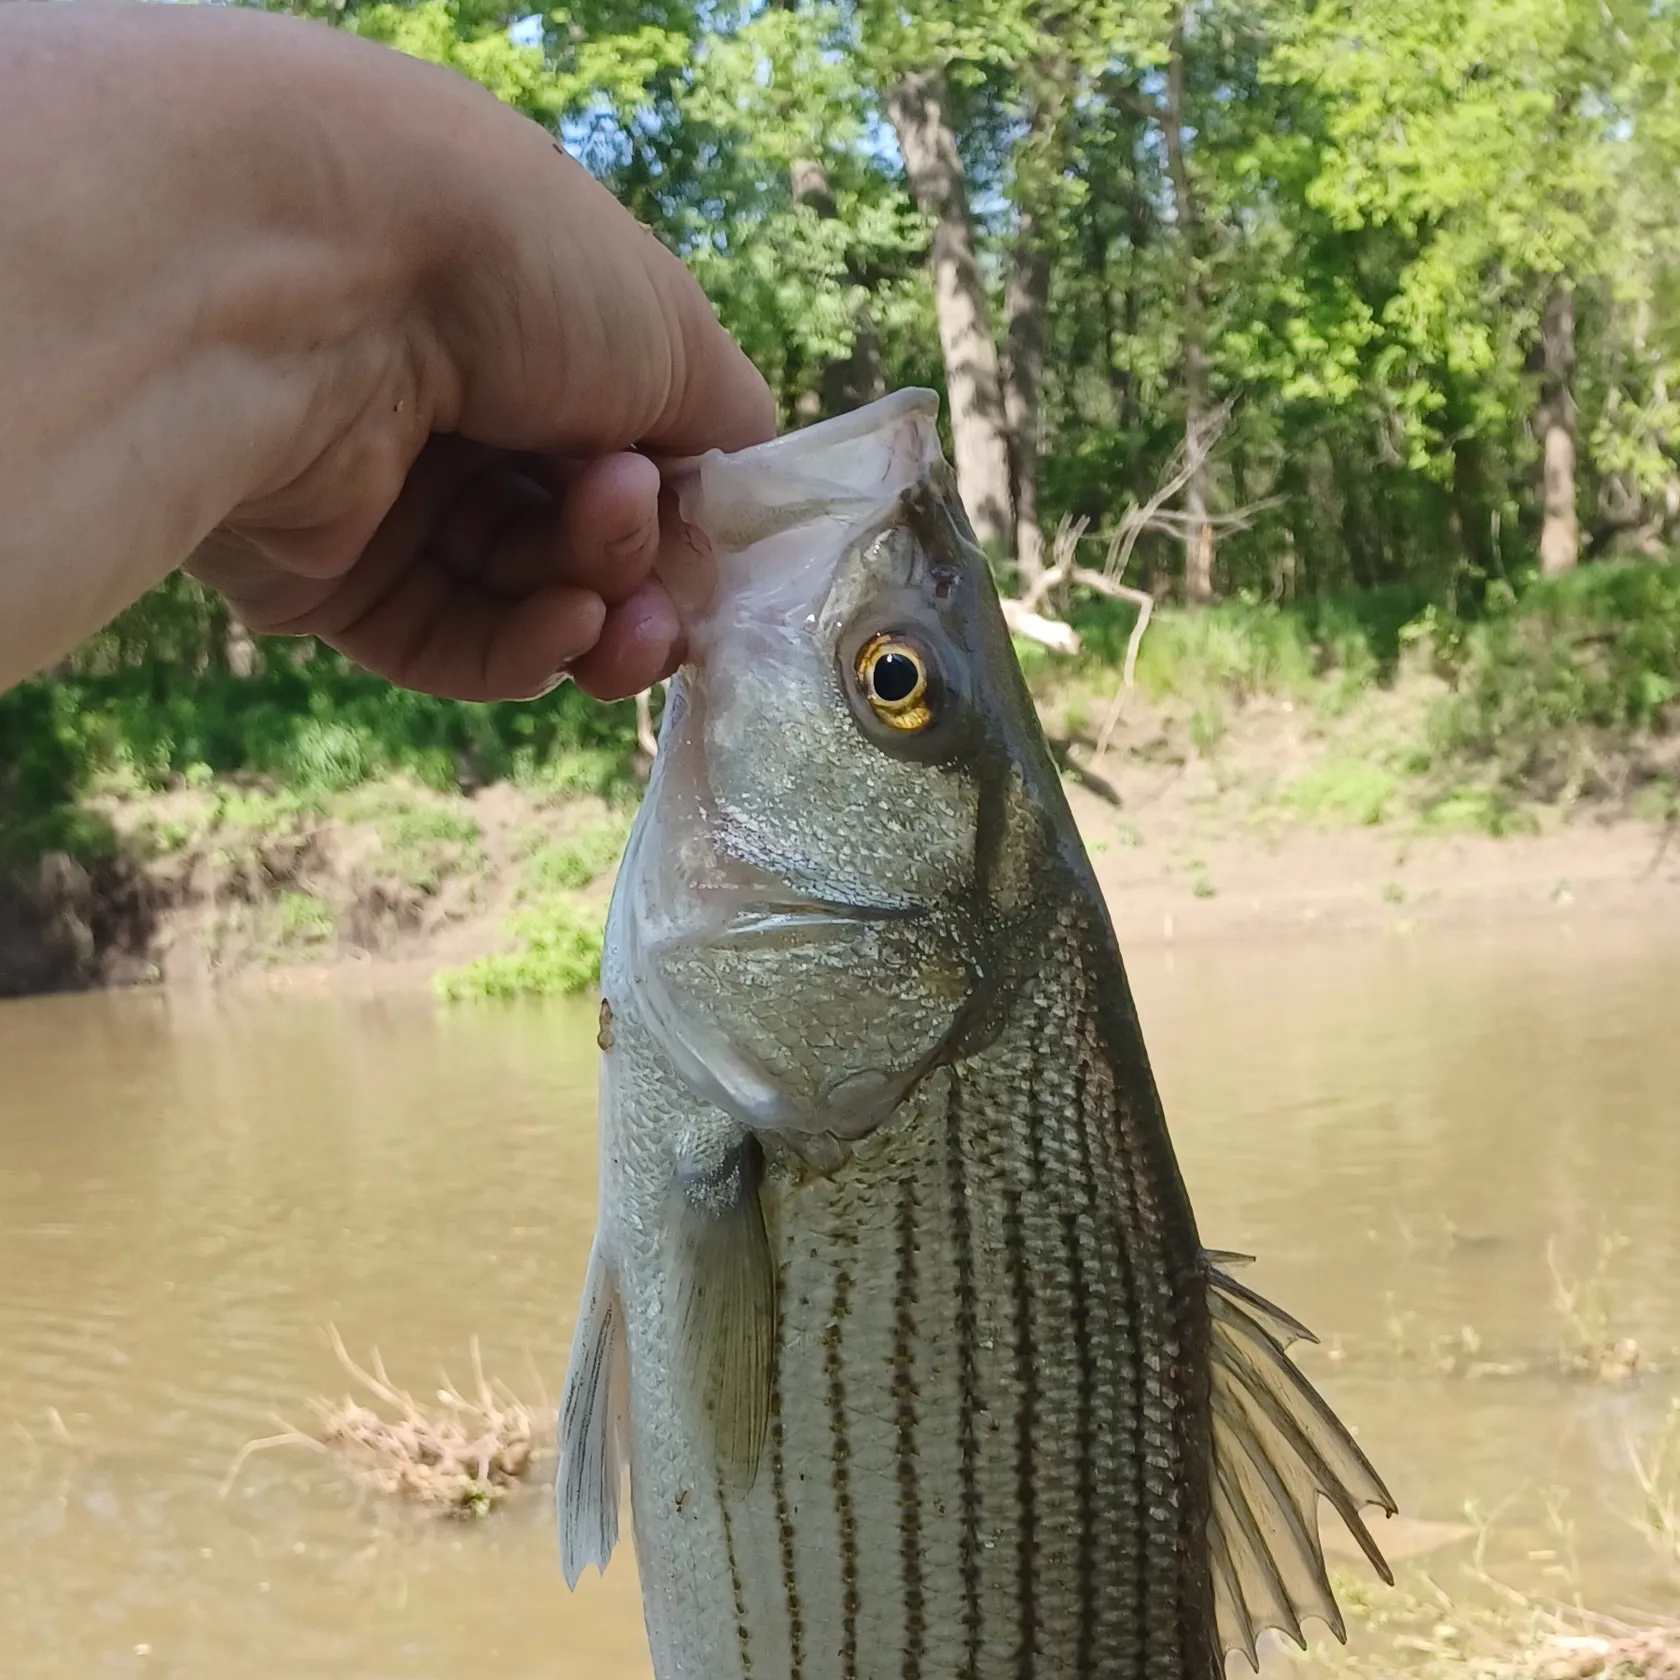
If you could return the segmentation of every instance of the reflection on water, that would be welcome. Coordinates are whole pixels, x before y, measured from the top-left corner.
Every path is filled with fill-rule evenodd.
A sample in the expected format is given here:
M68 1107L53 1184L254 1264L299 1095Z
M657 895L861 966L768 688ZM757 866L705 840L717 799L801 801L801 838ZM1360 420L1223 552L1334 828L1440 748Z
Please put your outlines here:
M643 1680L648 1673L629 1552L571 1596L559 1576L548 1491L538 1488L483 1524L421 1523L354 1497L313 1457L284 1451L255 1459L226 1500L217 1491L238 1447L345 1385L319 1331L334 1322L357 1353L377 1345L397 1379L422 1390L440 1370L461 1377L476 1333L489 1370L529 1397L559 1389L594 1214L594 1019L587 1007L436 1013L428 1001L138 995L0 1006L0 1421L10 1449L0 1489L0 1615L6 1676L400 1680L462 1675ZM1559 1377L1548 1242L1567 1273L1586 1274L1607 1231L1625 1235L1607 1297L1614 1328L1660 1364L1680 1364L1679 1039L1672 1030L1680 929L1613 925L1140 951L1130 962L1145 1025L1206 1240L1261 1256L1253 1280L1319 1331L1328 1346L1304 1356L1413 1515L1452 1520L1470 1499L1497 1518L1489 1557L1509 1575L1544 1587L1561 1547L1547 1509L1565 1512L1587 1591L1609 1605L1663 1604L1663 1577L1632 1523L1626 1440L1650 1433L1680 1385L1663 1370L1621 1388ZM1448 1342L1461 1351L1456 1375L1438 1369ZM1464 1377L1465 1348L1495 1374Z

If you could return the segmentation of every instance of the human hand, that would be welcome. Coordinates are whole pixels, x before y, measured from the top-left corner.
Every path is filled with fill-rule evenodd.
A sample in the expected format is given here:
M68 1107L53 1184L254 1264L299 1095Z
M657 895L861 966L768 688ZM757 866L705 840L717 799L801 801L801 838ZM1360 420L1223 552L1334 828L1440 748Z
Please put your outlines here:
M0 61L10 57L22 89L49 87L82 149L77 187L103 168L109 200L99 221L141 288L111 320L110 336L133 314L150 327L141 353L155 361L143 436L99 438L104 454L74 475L97 490L78 553L109 548L123 519L149 542L128 555L101 611L106 617L182 560L257 632L317 635L373 671L413 688L475 701L535 696L569 674L597 698L621 698L668 674L681 653L677 614L651 570L660 545L659 471L640 448L671 456L747 445L773 433L772 398L684 268L543 131L461 77L315 24L219 8L101 7L72 2L55 8L0 7ZM86 205L72 267L48 274L39 300L49 346L66 289L90 286ZM98 154L73 115L80 96L123 141ZM48 167L55 110L21 117ZM93 418L70 412L60 432L77 438ZM41 519L69 547L67 520ZM117 299L78 298L79 313Z
M477 91L390 55L357 52L356 69L368 84L461 110L460 162L432 177L436 157L418 163L428 189L409 201L440 232L423 307L417 297L388 386L335 382L342 409L311 416L327 443L298 476L237 509L191 562L193 574L222 592L253 630L315 633L374 671L409 686L464 699L520 698L549 690L566 675L603 700L630 694L669 674L680 650L677 614L652 572L660 541L659 470L630 443L679 454L749 444L773 433L769 388L723 331L689 273L541 130Z

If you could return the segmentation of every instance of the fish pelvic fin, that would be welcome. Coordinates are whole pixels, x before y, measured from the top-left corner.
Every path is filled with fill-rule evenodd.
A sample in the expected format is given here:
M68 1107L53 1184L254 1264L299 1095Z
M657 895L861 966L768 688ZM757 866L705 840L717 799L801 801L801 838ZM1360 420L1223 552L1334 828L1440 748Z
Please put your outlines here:
M1395 1501L1349 1432L1287 1354L1292 1342L1316 1340L1305 1327L1217 1267L1237 1257L1209 1254L1207 1260L1211 1317L1213 1473L1209 1541L1221 1653L1241 1651L1259 1673L1258 1637L1267 1630L1278 1630L1306 1649L1302 1620L1320 1618L1344 1644L1347 1632L1329 1580L1318 1527L1317 1500L1328 1499L1382 1580L1392 1585L1393 1574L1360 1514L1368 1505L1396 1515Z
M622 1304L597 1240L591 1254L566 1382L558 1430L560 1460L556 1487L563 1574L573 1590L590 1563L604 1572L619 1538L619 1510L626 1455L629 1392L628 1345Z
M764 1167L763 1151L753 1136L738 1132L684 1157L679 1165L675 1224L679 1373L701 1405L724 1489L744 1493L755 1481L769 1425L777 1342L777 1281L760 1196Z

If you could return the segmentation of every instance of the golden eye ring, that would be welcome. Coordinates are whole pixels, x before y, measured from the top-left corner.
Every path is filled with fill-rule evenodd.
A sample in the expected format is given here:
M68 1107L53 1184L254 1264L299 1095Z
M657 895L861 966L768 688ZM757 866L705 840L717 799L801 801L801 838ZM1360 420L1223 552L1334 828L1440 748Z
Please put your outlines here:
M929 700L929 676L927 662L920 650L900 637L884 634L870 638L856 655L855 672L863 694L875 716L891 728L905 732L918 732L932 723L933 713Z

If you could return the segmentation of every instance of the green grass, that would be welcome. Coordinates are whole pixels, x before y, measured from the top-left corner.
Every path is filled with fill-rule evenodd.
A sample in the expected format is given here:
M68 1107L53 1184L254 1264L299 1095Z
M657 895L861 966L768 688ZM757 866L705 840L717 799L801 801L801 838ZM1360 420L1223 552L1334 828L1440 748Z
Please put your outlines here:
M486 866L478 823L460 814L438 810L414 810L382 820L376 826L380 837L383 867L429 896L437 892L446 877L477 874Z
M1641 820L1655 822L1672 822L1680 817L1680 791L1671 775L1659 775L1635 791L1629 802L1630 815Z
M1144 697L1174 704L1195 752L1213 761L1225 747L1231 710L1260 698L1297 705L1327 729L1342 720L1407 670L1434 673L1449 689L1409 722L1410 737L1375 750L1353 741L1285 789L1281 803L1304 821L1373 825L1422 814L1425 828L1504 835L1531 830L1535 802L1567 806L1584 797L1607 797L1657 821L1680 809L1670 752L1665 760L1660 745L1680 727L1680 566L1627 560L1590 564L1561 579L1493 591L1476 619L1458 617L1402 588L1363 597L1288 607L1237 599L1197 612L1166 608L1155 613L1141 644L1135 680ZM1034 650L1022 661L1036 690L1075 735L1106 707L1136 614L1128 605L1090 600L1074 612L1084 650L1071 662Z
M478 844L482 838L482 831L477 821L464 813L447 809L416 807L394 813L378 822L378 831L384 844L396 850L440 844L445 845L470 846Z
M207 826L212 831L223 829L270 830L285 828L301 817L318 815L322 808L318 800L308 794L289 789L273 792L235 787L217 790L207 814Z
M1304 820L1326 826L1377 826L1386 820L1397 808L1402 789L1402 778L1392 769L1363 757L1336 757L1313 769L1283 789L1279 802L1292 814Z
M1156 610L1140 645L1136 673L1137 685L1152 698L1179 697L1199 704L1220 699L1239 702L1259 696L1310 699L1335 710L1372 685L1393 678L1408 641L1408 628L1428 603L1418 591L1393 587L1358 596L1284 608L1244 597L1195 611L1167 607ZM1081 603L1072 619L1083 641L1078 664L1088 671L1110 672L1121 668L1137 611L1127 603L1092 600ZM1033 649L1024 661L1030 679L1051 674L1058 664L1041 649Z
M287 947L324 945L333 939L337 930L337 918L331 907L308 892L290 891L281 895L275 906L278 942Z
M520 749L509 763L509 779L523 791L540 798L558 800L589 796L607 799L626 797L638 791L631 767L631 745L615 741L610 744L574 747L544 755L533 749Z
M1680 567L1649 563L1595 563L1563 578L1538 584L1461 636L1455 695L1431 719L1431 748L1438 759L1483 765L1490 778L1506 789L1564 802L1604 786L1608 762L1659 738L1671 726L1680 694Z
M530 906L510 919L509 930L519 942L516 951L479 958L461 968L442 971L434 977L434 988L441 1000L453 1002L531 997L571 996L585 991L599 981L605 916L600 908L579 906L573 899L558 896Z
M628 832L629 813L616 814L551 841L531 833L517 894L523 906L509 921L508 930L517 943L514 951L483 957L462 968L440 972L433 983L439 996L448 1001L575 995L598 983L606 906L578 896L616 863Z
M575 891L589 886L616 863L628 834L629 820L627 816L587 827L559 839L540 843L525 862L520 890L522 896L539 897L563 891Z
M1428 834L1482 834L1497 838L1538 832L1539 824L1533 812L1516 801L1509 791L1495 787L1466 785L1454 787L1423 802L1419 814L1419 827Z

